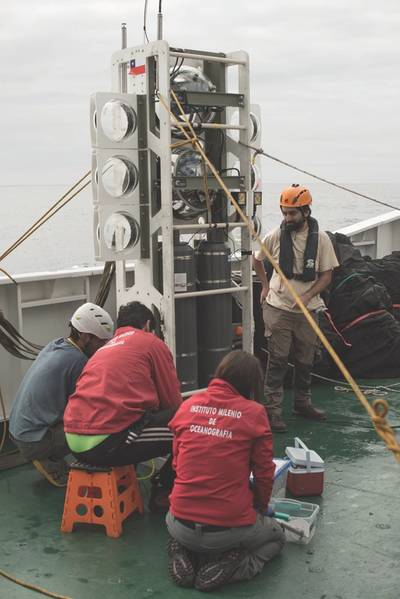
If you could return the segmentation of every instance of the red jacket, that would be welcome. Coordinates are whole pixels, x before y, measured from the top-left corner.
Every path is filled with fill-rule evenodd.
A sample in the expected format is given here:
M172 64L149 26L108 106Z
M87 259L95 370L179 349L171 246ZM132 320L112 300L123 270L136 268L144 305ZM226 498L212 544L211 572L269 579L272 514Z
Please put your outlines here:
M274 473L272 437L266 412L263 406L240 395L232 386L220 379L213 379L206 391L193 396L183 403L168 425L174 433L173 452L173 464L176 474L173 490L170 496L170 510L175 517L213 525L234 527L253 524L257 518L253 506L253 493L249 487L249 474L253 471L256 483L255 493L262 508L267 508L272 488Z
M165 343L151 333L131 327L122 327L117 330L113 338L95 353L85 366L77 383L76 390L70 397L64 415L64 427L66 432L93 435L120 432L141 417L145 411L155 411L179 406L182 400L179 383L171 353Z

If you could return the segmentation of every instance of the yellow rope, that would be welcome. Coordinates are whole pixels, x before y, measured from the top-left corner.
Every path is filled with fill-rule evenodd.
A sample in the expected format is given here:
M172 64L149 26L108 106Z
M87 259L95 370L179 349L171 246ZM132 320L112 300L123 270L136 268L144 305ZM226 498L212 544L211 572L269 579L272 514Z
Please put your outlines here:
M205 160L202 157L202 165L203 185L204 191L207 210L208 222L211 224L212 220L211 199L210 199L208 183L208 178L206 164Z
M377 432L385 442L387 446L393 453L397 461L400 462L400 445L393 430L387 422L385 418L388 408L387 402L383 399L371 406L354 379L314 320L299 296L256 232L253 226L226 186L215 167L207 157L191 125L186 116L180 103L172 89L171 94L183 117L188 125L191 135L190 137L171 110L169 105L162 96L158 94L161 103L174 119L186 138L201 155L235 209L260 247L262 253L270 262L283 281L296 303L330 355L338 367L369 415ZM385 411L381 409L385 405Z
M151 460L150 461L151 465L151 469L150 473L146 475L141 477L137 477L137 480L140 481L146 480L151 478L153 475L155 471L155 460L153 459Z
M38 219L6 250L0 255L0 262L2 261L31 235L42 225L59 211L86 187L90 184L91 180L90 179L85 183L72 195L68 197L71 192L76 188L90 175L91 171L89 171L78 181L52 206Z
M15 577L14 577L2 570L0 570L0 575L9 580L24 587L55 599L71 599L70 597L53 593L42 588L29 583L23 581Z
M170 148L173 149L177 148L182 147L191 143L190 141L186 140L181 140L183 141L179 141L172 144L170 144Z
M1 272L7 276L13 283L17 285L17 281L5 270L6 269L0 268L0 272Z

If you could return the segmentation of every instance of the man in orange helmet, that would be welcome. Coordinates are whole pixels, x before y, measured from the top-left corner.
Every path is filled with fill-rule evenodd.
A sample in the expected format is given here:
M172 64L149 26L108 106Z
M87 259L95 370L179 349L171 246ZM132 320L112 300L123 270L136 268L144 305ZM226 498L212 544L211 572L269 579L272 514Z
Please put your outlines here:
M268 413L272 430L276 432L284 432L288 429L282 418L283 384L288 364L289 353L292 347L294 361L294 414L307 418L321 421L326 419L324 412L314 407L311 401L311 374L317 339L316 334L306 319L279 274L275 270L269 283L263 265L264 255L260 250L253 255L253 265L262 285L261 300L269 354L264 391L265 406ZM283 221L280 227L265 236L263 242L313 316L325 305L319 294L330 285L333 268L339 265L331 242L327 234L319 230L318 223L311 215L312 198L308 189L295 184L283 190L280 199L280 205L283 216Z

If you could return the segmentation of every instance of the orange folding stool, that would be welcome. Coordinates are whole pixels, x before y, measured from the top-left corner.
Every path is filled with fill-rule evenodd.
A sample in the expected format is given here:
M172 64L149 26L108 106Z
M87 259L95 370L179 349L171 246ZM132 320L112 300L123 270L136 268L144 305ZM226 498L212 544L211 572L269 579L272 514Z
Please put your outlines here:
M136 510L143 515L143 504L135 471L133 466L104 467L100 466L93 466L79 462L74 462L71 466L66 493L61 528L61 532L72 532L75 523L99 524L105 526L107 535L111 537L119 537L122 532L122 523L130 514Z

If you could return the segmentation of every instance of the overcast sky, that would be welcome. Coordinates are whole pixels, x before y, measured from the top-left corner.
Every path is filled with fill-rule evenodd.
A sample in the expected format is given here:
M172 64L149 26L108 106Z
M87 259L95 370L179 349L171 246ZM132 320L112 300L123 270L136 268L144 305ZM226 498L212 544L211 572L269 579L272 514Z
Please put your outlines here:
M171 45L217 51L245 50L250 54L252 102L261 103L263 115L264 150L276 156L339 182L397 182L399 177L400 119L399 114L400 84L400 1L393 0L275 0L244 2L225 0L199 2L163 0L165 38ZM11 184L72 183L90 168L90 148L88 106L91 92L110 90L110 56L120 45L120 23L125 20L128 25L128 46L142 44L143 0L19 0L13 3L2 3L0 13L1 109L0 113L1 149L0 185ZM273 180L294 179L286 170L265 160L263 177ZM148 23L149 37L155 38L157 0L149 0Z

